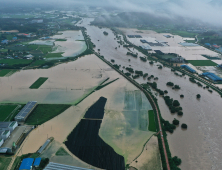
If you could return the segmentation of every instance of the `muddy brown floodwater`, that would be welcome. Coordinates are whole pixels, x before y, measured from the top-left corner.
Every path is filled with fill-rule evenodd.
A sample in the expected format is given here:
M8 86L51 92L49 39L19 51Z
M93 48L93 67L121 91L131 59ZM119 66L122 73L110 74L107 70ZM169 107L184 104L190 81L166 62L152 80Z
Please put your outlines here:
M184 115L180 117L174 114L171 114L162 97L158 97L158 102L162 116L165 119L171 121L175 118L179 119L180 125L185 122L188 126L188 130L182 130L179 126L172 135L168 133L168 141L172 156L177 156L182 159L182 163L180 167L183 170L210 170L208 169L217 170L222 169L222 165L221 161L222 155L222 132L221 127L222 123L222 100L218 93L214 92L212 94L189 81L189 77L183 78L175 75L170 69L165 67L161 70L157 68L157 62L152 66L147 62L142 62L139 58L135 58L126 55L127 49L122 47L115 49L119 44L114 39L115 37L111 30L106 28L99 29L98 27L88 25L91 19L84 19L81 25L87 27L87 32L96 46L96 49L100 49L100 53L108 60L114 59L116 64L121 65L120 70L127 71L121 67L131 65L134 70L139 70L159 78L157 85L160 90L168 90L168 95L175 100L178 100L183 108ZM175 90L165 85L169 81L177 84L182 88L179 90ZM140 78L135 80L140 83L146 83L147 79ZM201 99L199 100L195 99L197 94L201 94ZM106 31L110 34L107 36L103 36L103 31ZM183 93L185 97L182 100L179 95ZM128 59L132 59L129 63ZM138 51L139 55L143 56Z

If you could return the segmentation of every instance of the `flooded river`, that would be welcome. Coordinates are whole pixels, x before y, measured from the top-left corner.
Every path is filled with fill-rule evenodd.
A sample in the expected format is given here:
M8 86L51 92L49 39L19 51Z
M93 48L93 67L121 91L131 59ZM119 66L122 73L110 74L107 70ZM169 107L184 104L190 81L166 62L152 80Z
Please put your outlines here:
M176 117L180 122L180 124L185 123L188 125L188 130L183 130L178 126L173 134L168 134L168 140L172 156L177 156L182 159L182 163L180 167L183 170L196 170L201 169L207 170L211 169L215 170L222 169L222 164L220 159L222 158L222 134L221 130L222 114L220 110L222 110L221 97L216 92L210 93L207 91L190 82L188 76L182 78L176 75L168 68L164 68L161 70L157 68L157 62L152 66L147 62L143 62L139 58L135 58L126 55L128 50L122 47L115 49L119 44L114 39L115 37L111 30L104 28L100 29L97 27L88 25L91 19L84 19L82 25L87 28L87 32L96 46L96 49L100 49L100 53L108 60L114 59L116 64L123 66L127 66L131 65L134 70L139 70L159 78L156 82L159 89L164 90L168 90L168 95L175 100L178 100L183 108L184 115L180 117L175 114L171 114L162 97L157 97L162 117L167 120L171 121ZM181 89L176 91L165 85L169 81L179 85ZM135 80L140 83L146 83L147 79L140 78ZM197 101L196 96L197 94L201 94L201 99ZM103 35L103 31L108 31L108 36ZM179 94L183 94L185 96L182 100ZM126 71L121 66L120 70ZM139 52L138 56L142 56ZM132 60L129 63L128 59Z

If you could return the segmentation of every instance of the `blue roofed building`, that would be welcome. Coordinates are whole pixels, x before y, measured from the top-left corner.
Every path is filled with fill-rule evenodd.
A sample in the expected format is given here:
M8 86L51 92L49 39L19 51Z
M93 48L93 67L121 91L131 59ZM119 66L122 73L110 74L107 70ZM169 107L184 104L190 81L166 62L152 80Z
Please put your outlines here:
M222 81L222 78L218 76L213 73L207 72L203 73L202 72L202 76L204 76L210 79L215 82L220 81Z
M39 167L39 166L41 162L41 158L39 157L35 159L33 166L35 167Z
M11 39L16 40L17 40L17 37L14 37Z
M196 71L190 67L186 65L183 65L179 66L187 70L192 73L196 73Z
M34 161L34 158L27 158L23 159L23 160L19 168L19 170L31 170L32 169L32 165Z
M7 40L2 40L1 43L4 44L8 44L8 40L6 39Z
M205 43L206 46L211 46L211 44L209 43Z

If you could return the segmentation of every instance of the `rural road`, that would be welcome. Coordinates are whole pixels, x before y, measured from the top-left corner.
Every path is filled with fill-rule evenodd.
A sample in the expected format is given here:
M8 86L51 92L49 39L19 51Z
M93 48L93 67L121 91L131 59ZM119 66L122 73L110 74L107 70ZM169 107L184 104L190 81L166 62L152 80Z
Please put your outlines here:
M105 59L101 57L100 56L97 52L93 51L92 51L94 54L107 64L115 70L124 77L138 88L147 96L149 96L149 98L148 99L155 110L157 114L159 129L161 137L162 144L164 151L165 158L167 167L167 170L170 170L170 167L168 157L166 150L165 142L164 141L162 129L161 122L159 114L160 114L156 105L156 104L149 93L148 92L147 90L143 89L143 87L138 83L127 76L119 70L114 67L112 67L114 66Z

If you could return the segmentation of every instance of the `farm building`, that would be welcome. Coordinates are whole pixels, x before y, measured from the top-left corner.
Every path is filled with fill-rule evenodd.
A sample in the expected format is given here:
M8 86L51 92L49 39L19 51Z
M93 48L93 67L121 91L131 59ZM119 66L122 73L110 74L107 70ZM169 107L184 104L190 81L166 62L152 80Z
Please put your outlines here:
M162 35L165 36L167 38L171 38L171 36L169 35Z
M222 81L222 78L221 78L213 73L207 72L203 73L202 72L202 76L204 76L214 81L214 82L221 81Z
M41 154L49 144L51 141L49 138L47 141L46 139L46 141L40 148L37 152Z
M37 101L31 101L27 103L22 109L15 117L15 120L19 122L24 122L27 118L29 115L33 110L36 106L37 105Z
M214 46L213 44L213 47L218 49L219 48L221 47L215 44Z
M27 158L23 159L23 160L19 168L19 170L31 170L32 169L32 165L34 161L34 158Z
M148 45L141 45L142 48L146 50L152 50L152 48Z
M43 169L46 170L92 170L90 169L83 168L72 166L61 164L51 162Z
M200 46L198 44L192 43L188 43L184 42L186 43L179 43L180 45L185 46L191 47Z
M147 43L147 41L142 39L140 41L143 43Z
M41 162L41 158L39 157L35 159L33 166L35 167L39 167L39 166Z
M10 133L10 131L8 130L0 130L0 137L5 140L9 137Z
M3 145L4 141L0 136L0 147Z
M190 67L186 65L181 65L180 67L184 68L192 73L196 73L196 71Z
M1 43L4 44L8 44L8 40L2 40Z
M135 38L135 36L133 35L126 35L130 38Z
M136 39L137 38L142 38L142 36L140 35L134 35Z
M9 130L11 133L18 125L19 124L15 121L11 122L0 122L0 130Z

